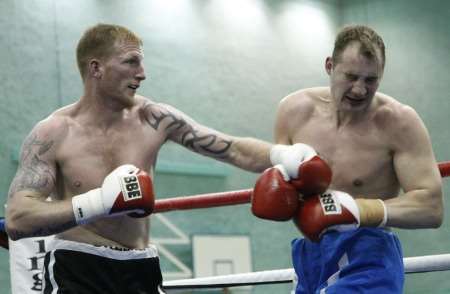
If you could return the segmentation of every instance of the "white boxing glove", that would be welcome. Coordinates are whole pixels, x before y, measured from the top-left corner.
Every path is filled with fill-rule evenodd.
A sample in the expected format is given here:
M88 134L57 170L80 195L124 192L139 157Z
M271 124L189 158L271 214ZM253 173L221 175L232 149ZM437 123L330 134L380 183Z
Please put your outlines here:
M277 144L272 147L270 153L270 159L272 164L275 165L279 164L283 165L291 179L295 179L298 178L298 168L300 164L311 159L318 154L312 147L306 144L297 143L293 145L285 145Z
M128 214L133 217L143 217L152 213L154 206L154 195L152 181L149 175L144 171L132 165L122 165L117 168L106 176L101 187L73 197L72 202L73 210L77 224L84 224L101 217Z

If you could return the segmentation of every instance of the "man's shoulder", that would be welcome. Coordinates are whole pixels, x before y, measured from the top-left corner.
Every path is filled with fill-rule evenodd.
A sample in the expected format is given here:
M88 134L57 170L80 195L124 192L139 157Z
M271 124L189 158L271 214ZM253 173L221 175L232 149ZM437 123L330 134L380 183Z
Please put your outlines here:
M330 93L328 87L317 87L313 88L307 88L296 91L288 95L281 100L279 106L279 112L283 114L283 116L288 117L296 116L305 119L311 115L319 107L324 104L330 103Z
M49 129L48 130L52 131L62 128L66 127L67 123L68 115L60 112L59 111L55 111L37 123L36 127L43 130Z
M402 129L415 126L415 123L422 121L414 108L397 100L390 96L382 93L377 92L376 95L377 100L374 118L375 120L381 127L386 128L393 130L398 129Z
M314 87L312 88L307 88L301 89L291 93L282 99L282 101L288 101L292 103L294 102L299 103L312 103L314 100L319 99L327 101L330 101L330 91L329 87Z
M414 108L390 97L386 95L383 100L379 100L382 102L377 111L375 117L375 122L381 134L385 135L389 142L389 143L393 150L409 150L415 146L420 142L426 143L429 138L426 134L427 133L427 129L423 121Z
M35 135L45 138L54 138L66 132L69 123L69 119L70 115L69 114L71 105L57 109L46 117L35 124L31 132Z
M406 117L417 116L417 112L410 106L401 102L398 100L388 95L378 92L376 94L377 103L376 101L376 114L386 116L385 120L386 119L395 119L393 120L403 119Z
M170 105L165 103L157 102L151 98L143 97L145 96L136 95L136 104L138 111L143 111L144 113L148 113L148 112L152 113L159 112L157 113L164 112L175 112L178 110L177 109Z

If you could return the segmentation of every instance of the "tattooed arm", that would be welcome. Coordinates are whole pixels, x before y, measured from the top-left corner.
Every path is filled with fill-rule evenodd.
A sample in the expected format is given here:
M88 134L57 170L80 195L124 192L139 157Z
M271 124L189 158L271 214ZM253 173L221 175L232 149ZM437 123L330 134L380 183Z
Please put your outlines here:
M145 107L146 121L154 130L167 132L167 138L186 147L192 151L232 164L236 166L250 171L259 172L271 166L269 158L269 152L271 144L257 139L231 136L222 133L202 125L196 122L185 114L168 105L160 104L156 104L148 102Z
M38 124L27 137L22 146L20 160L17 172L10 186L6 211L6 230L11 239L15 240L26 237L49 235L65 230L76 225L75 224L72 208L70 201L60 201L48 202L44 200L54 191L56 179L55 147L57 134L60 127L60 122L56 122L49 119Z

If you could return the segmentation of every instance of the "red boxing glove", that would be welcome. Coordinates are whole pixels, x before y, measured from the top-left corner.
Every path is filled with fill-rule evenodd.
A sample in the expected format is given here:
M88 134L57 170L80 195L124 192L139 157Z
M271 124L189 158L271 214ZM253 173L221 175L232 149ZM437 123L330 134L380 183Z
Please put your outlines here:
M72 204L75 217L77 224L84 224L103 216L111 216L127 214L133 217L143 217L149 215L153 210L155 203L152 182L150 176L145 172L132 165L122 165L114 170L105 178L101 187L73 197Z
M258 179L255 185L251 198L251 208L254 215L260 218L277 221L286 221L291 219L295 214L298 208L299 198L296 188L288 182L289 178L283 166L278 165L264 171Z
M302 195L307 196L316 194L320 194L326 191L331 182L332 176L332 172L328 164L322 159L317 155L312 158L301 163L298 169L298 178L294 179L291 179L291 183L295 186Z
M127 194L127 196L117 198L110 212L111 213L121 213L124 211L132 210L135 212L127 213L129 216L137 218L148 216L153 212L155 202L155 198L153 189L152 180L147 172L137 169L123 179L122 191L122 195Z
M301 232L310 240L317 242L324 233L330 230L343 231L352 230L362 226L376 227L385 225L387 220L387 215L386 208L383 201L379 199L355 199L345 192L329 190L322 194L309 197L300 203L299 209L294 221Z
M286 170L293 185L297 188L299 192L306 196L317 194L325 192L331 182L332 176L331 169L327 163L317 155L316 151L310 146L302 143L298 143L293 145L274 145L271 150L270 157L272 164L281 164Z

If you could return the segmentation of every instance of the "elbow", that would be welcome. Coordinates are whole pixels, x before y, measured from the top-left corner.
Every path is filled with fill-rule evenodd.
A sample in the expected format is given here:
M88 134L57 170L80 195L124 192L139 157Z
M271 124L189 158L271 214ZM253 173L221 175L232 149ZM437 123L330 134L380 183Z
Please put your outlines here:
M424 189L416 194L421 197L416 198L419 200L417 204L421 211L418 213L422 215L415 216L422 220L422 225L419 227L426 228L431 228L435 229L440 227L443 223L444 215L444 205L443 200L442 185L436 185L433 187L429 187L426 189Z
M19 233L20 231L20 230L17 224L12 218L8 217L6 217L5 220L5 230L8 236L11 240L16 241L24 237L26 236L20 236L23 235Z
M432 215L430 217L430 227L433 228L440 228L443 223L444 215L442 206L441 208L432 210L434 211Z
M16 229L12 226L7 223L6 222L5 230L8 236L12 241L16 241L20 239L22 239L21 238L18 233L18 230Z
M441 226L443 222L443 217L441 216L439 217L437 216L435 217L430 221L429 226L431 228L437 229L437 228L441 227Z
M431 203L429 219L429 224L431 228L438 228L443 224L444 216L444 207L442 198L442 194L441 193L441 197L436 197L440 200L437 200Z
M10 209L8 207L5 218L5 230L8 236L11 240L16 241L23 238L28 237L28 234L26 234L26 230L22 229L23 225L21 225L21 219L20 214L14 212L14 210Z

